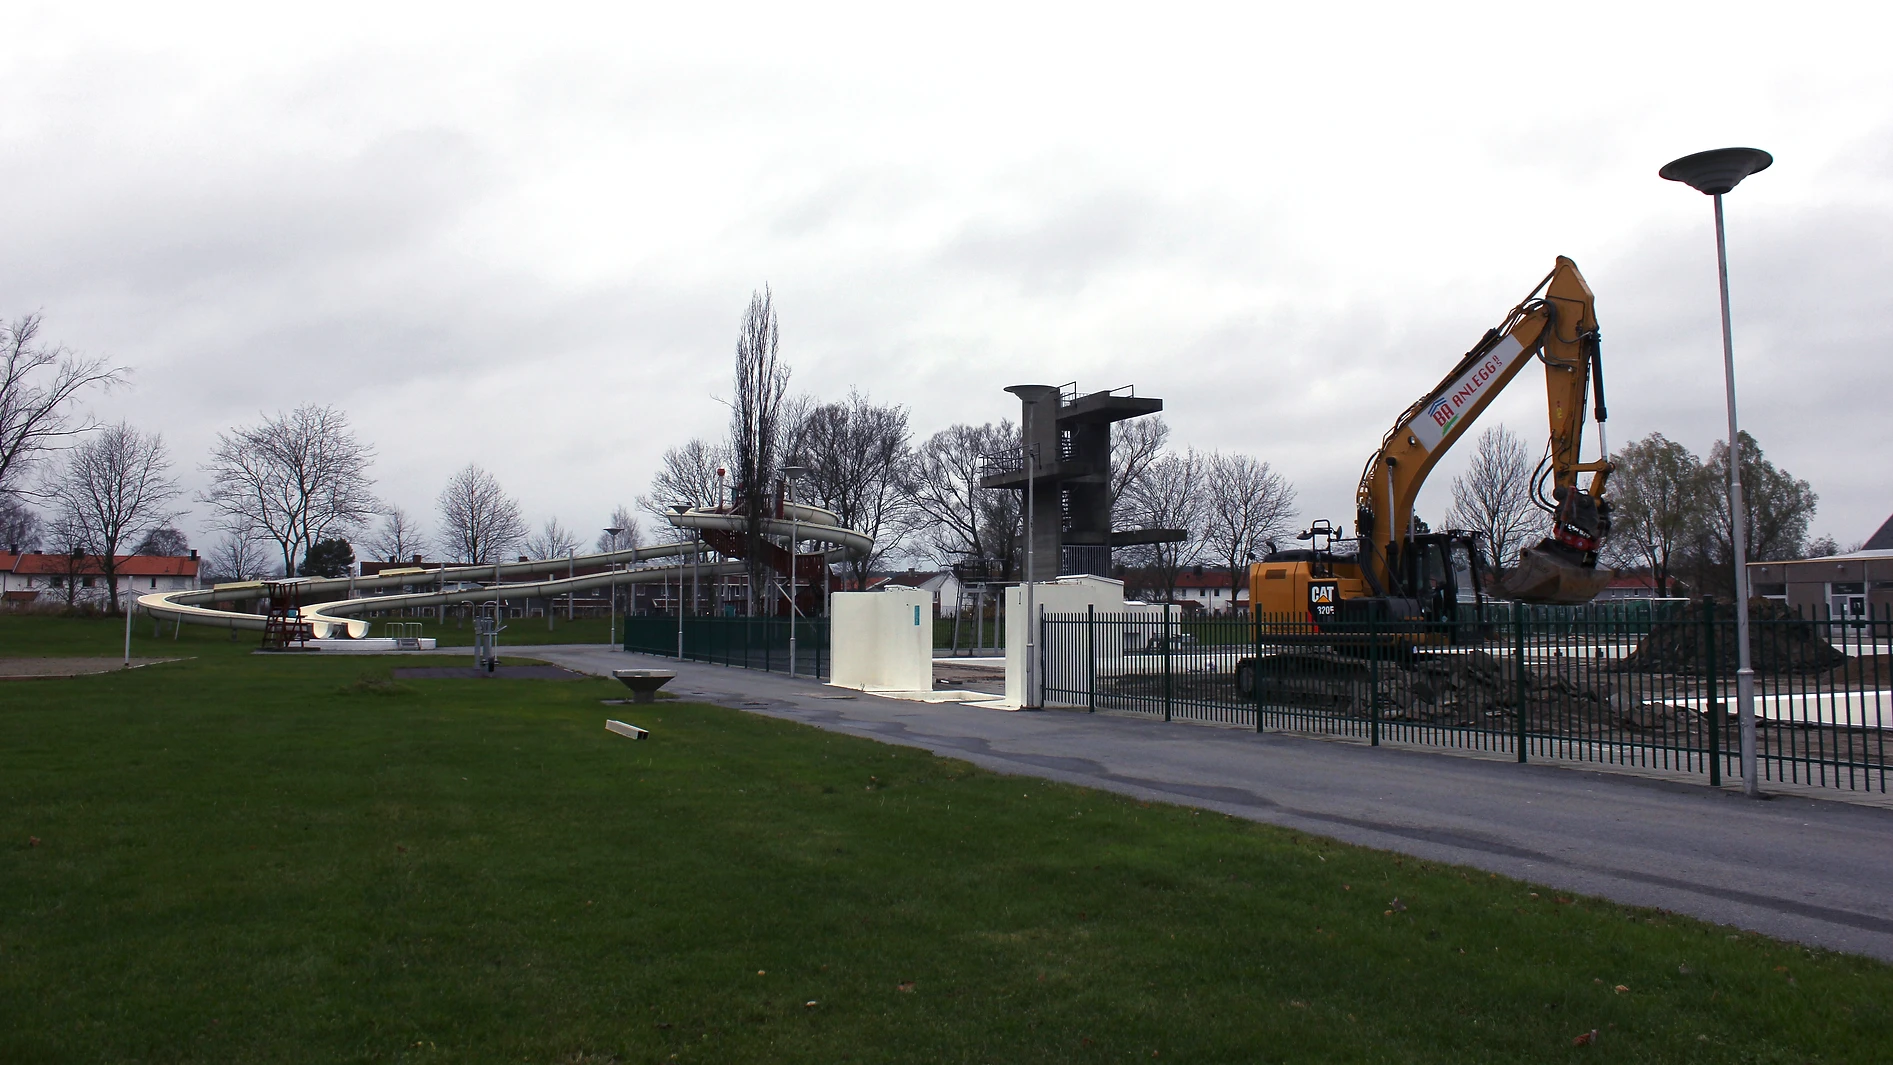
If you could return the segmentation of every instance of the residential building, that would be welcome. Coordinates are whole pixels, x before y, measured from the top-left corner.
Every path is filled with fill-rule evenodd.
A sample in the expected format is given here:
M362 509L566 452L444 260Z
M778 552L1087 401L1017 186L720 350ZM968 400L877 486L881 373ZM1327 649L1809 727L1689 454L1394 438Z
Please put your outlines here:
M1665 598L1663 592L1658 588L1652 575L1646 571L1620 571L1595 598L1599 601L1614 601ZM1687 592L1673 576L1670 581L1671 589L1668 598L1686 598Z
M938 617L951 617L957 614L963 586L951 571L937 571L933 572L910 570L905 572L888 575L881 584L888 584L919 589L931 594L933 602L933 616ZM882 586L870 583L870 587Z
M12 608L40 605L65 606L69 596L75 605L97 606L108 602L110 590L104 575L103 561L99 556L0 552L0 601ZM200 564L196 550L185 556L156 556L134 555L115 556L118 593L123 598L159 592L192 590L200 587Z
M1186 568L1177 576L1174 601L1188 609L1209 614L1227 613L1231 608L1232 602L1237 609L1246 610L1249 601L1246 572L1239 572L1233 602L1231 598L1231 573L1226 568L1205 565Z

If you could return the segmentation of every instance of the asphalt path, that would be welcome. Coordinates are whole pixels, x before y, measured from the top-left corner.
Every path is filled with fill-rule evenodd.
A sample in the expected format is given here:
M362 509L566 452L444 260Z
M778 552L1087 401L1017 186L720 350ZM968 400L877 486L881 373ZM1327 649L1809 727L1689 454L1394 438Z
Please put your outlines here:
M671 668L679 675L666 690L679 696L959 758L991 770L1099 788L1144 799L1179 803L1430 860L1462 864L1546 886L1672 911L1781 938L1893 961L1893 809L1785 795L1761 802L1702 784L1329 741L1315 738L1062 711L1011 713L973 706L879 698L785 676L629 654L593 645L517 648L513 651L602 676L615 668Z

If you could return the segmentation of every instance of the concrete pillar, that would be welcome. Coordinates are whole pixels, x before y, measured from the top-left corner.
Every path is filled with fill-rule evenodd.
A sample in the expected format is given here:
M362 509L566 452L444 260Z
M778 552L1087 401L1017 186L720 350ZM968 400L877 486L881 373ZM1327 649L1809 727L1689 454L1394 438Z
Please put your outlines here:
M1060 462L1059 436L1057 418L1060 401L1059 388L1048 385L1014 385L1005 390L1020 397L1022 404L1021 439L1028 476L1037 470L1022 498L1022 524L1026 524L1031 543L1024 560L1026 582L1049 581L1059 573L1062 542L1059 480L1055 474Z

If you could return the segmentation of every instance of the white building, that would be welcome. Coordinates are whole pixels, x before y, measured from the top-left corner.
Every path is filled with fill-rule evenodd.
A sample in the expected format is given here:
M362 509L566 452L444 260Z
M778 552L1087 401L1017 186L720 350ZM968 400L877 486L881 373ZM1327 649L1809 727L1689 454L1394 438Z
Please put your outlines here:
M0 601L13 610L29 606L97 605L108 602L110 592L99 556L29 553L0 553ZM129 555L115 557L116 582L121 599L149 593L198 589L200 564L195 550L188 557Z

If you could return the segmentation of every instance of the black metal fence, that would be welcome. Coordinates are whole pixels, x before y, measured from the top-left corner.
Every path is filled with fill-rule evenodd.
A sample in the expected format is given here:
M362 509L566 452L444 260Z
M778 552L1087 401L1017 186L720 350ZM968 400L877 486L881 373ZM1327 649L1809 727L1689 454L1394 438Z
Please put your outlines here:
M1122 613L1046 614L1037 651L1045 705L1121 711L1251 728L1346 735L1381 742L1479 749L1517 757L1592 761L1705 774L1715 786L1741 776L1736 708L1737 625L1728 606L1690 602L1652 612L1566 611L1547 613L1500 605L1444 625L1315 625L1305 617L1188 621L1159 609ZM1893 707L1893 616L1804 619L1772 605L1754 610L1749 641L1755 675L1758 773L1764 780L1885 793L1888 783Z
M623 647L627 651L820 678L827 678L829 668L829 621L825 618L728 617L688 616L681 618L660 616L625 618ZM794 628L794 656L791 662L791 624Z

